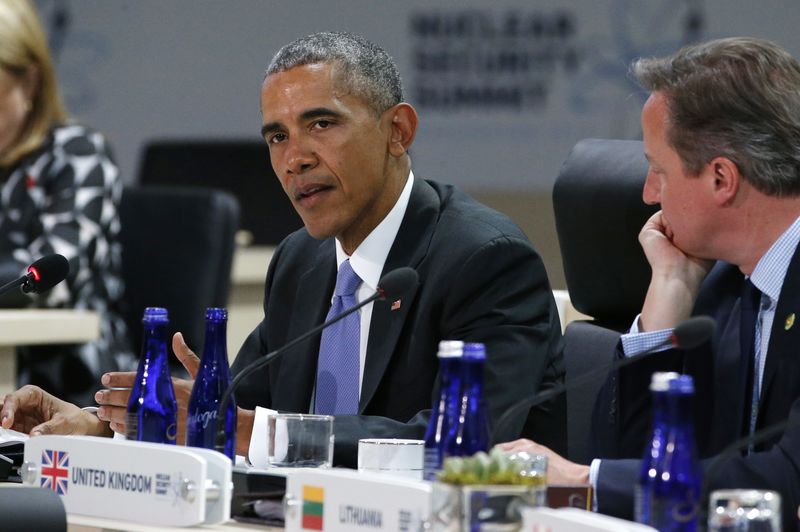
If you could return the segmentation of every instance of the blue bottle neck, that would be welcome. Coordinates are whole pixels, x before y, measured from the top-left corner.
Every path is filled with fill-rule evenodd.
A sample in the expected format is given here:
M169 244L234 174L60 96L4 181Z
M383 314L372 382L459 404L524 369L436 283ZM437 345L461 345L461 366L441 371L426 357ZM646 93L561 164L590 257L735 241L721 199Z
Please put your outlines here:
M673 393L667 393L665 400L666 405L665 414L665 422L679 434L683 437L688 438L694 443L694 422L692 412L693 397L691 394Z
M144 377L152 376L155 372L169 376L168 369L167 334L167 322L144 322L144 333L142 351L142 355L145 365L145 370L149 374Z
M482 398L483 392L483 384L484 360L471 360L466 357L463 361L463 376L464 380L463 385L465 394L469 394L470 398L478 399Z
M226 320L206 320L205 342L202 359L202 364L211 363L219 364L224 362L223 366L227 366L228 359L227 348L226 325Z

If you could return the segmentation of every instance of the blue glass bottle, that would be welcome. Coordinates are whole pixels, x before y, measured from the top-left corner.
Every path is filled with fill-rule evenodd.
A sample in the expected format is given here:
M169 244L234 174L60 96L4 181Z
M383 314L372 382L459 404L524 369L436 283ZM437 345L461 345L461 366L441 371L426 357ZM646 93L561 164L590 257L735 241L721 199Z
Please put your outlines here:
M186 445L214 449L217 424L217 415L221 398L231 381L231 376L228 362L226 333L227 311L223 308L209 308L206 312L206 328L204 350L192 390L187 413L187 426ZM233 461L235 457L235 446L237 411L234 396L231 396L226 409L225 428L226 437L224 453Z
M440 341L437 355L440 363L439 381L439 397L433 405L428 427L425 434L424 443L425 452L423 476L424 480L434 480L436 472L441 469L445 451L444 447L450 427L458 417L461 397L461 360L464 343L460 341Z
M641 497L648 499L650 518L647 524L663 532L668 531L693 532L698 529L702 480L702 472L697 455L692 414L692 403L694 392L693 380L690 376L682 375L669 381L669 388L665 397L666 407L666 441L660 467L656 468L654 482L642 489Z
M144 333L140 360L127 409L126 432L127 439L159 443L175 444L177 429L177 407L170 375L167 346L168 313L165 308L150 307L145 309L143 319Z
M653 404L653 423L652 434L649 445L645 452L641 467L639 480L635 490L635 518L638 523L649 523L653 520L651 504L654 486L658 473L661 469L667 441L668 430L667 421L667 394L669 390L669 382L680 375L674 372L657 372L652 374L650 388Z
M462 372L462 390L457 421L451 426L445 446L445 456L470 456L479 451L488 451L490 436L488 413L483 393L484 371L486 356L484 343L465 343L461 360Z

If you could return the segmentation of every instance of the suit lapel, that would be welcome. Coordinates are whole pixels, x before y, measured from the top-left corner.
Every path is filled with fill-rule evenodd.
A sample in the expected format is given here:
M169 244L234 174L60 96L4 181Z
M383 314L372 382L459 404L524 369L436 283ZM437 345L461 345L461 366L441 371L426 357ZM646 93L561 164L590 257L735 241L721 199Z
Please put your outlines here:
M290 341L323 322L330 307L330 298L319 294L332 295L336 274L335 248L331 238L320 243L315 259L310 262L314 265L300 277L297 287L295 302L289 322L289 333L287 337ZM282 359L279 371L273 385L276 390L274 409L308 413L314 385L319 347L320 335L315 335L286 353Z
M373 306L368 344L360 397L359 414L363 412L373 397L390 361L419 290L425 279L420 279L418 285L402 297L398 306L396 301L376 301ZM397 235L384 264L382 276L398 267L409 266L416 269L427 254L440 211L440 201L438 195L428 183L420 179L415 179L407 209Z
M777 306L771 331L762 383L762 387L759 417L768 403L768 398L778 370L784 371L794 366L795 371L800 370L800 324L795 322L795 317L800 319L800 245L795 252L786 274Z
M715 413L719 422L715 424L719 431L717 435L717 445L734 440L740 436L743 425L744 400L747 377L746 373L747 363L745 356L742 352L741 329L741 301L738 297L734 303L728 320L726 320L719 338L715 368L715 380L718 391L715 398Z

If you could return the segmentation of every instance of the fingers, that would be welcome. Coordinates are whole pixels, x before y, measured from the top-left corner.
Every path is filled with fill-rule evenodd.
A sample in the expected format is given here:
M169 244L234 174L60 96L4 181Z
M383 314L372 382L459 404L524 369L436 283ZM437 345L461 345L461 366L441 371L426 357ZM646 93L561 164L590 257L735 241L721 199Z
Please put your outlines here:
M126 427L124 424L116 423L112 422L111 424L110 422L110 427L114 432L119 433L125 435L126 433Z
M8 394L4 396L2 407L0 410L0 426L6 429L11 428L13 424L16 410L17 410L17 401L13 394Z
M528 439L519 439L509 442L497 444L496 447L507 453L525 452L534 453L540 453L544 447Z
M99 406L103 406L120 407L127 408L128 403L130 396L131 390L127 388L123 388L121 389L109 389L99 390L95 395L95 400Z
M200 364L200 360L188 346L180 332L175 332L172 343L173 351L178 359L193 379L195 378Z
M136 376L136 372L110 372L103 375L101 379L101 383L108 388L131 388L135 380Z
M125 425L127 417L127 407L101 406L97 411L97 416L100 420L119 425Z
M36 386L30 385L26 385L16 391L6 395L3 400L2 410L0 410L0 425L4 428L13 428L17 413L26 410L32 410L38 406L41 411L42 398L44 392Z
M30 431L30 435L33 436L56 434L60 435L71 434L74 432L74 428L61 414L56 414L51 420L36 426Z

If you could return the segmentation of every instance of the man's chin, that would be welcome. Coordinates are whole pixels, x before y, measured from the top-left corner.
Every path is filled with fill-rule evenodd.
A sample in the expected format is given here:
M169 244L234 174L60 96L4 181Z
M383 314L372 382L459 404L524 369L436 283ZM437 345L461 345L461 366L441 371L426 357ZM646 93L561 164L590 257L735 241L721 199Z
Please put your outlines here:
M313 238L318 240L322 240L336 236L336 232L328 226L321 226L321 224L311 224L304 221L304 225L309 235Z

